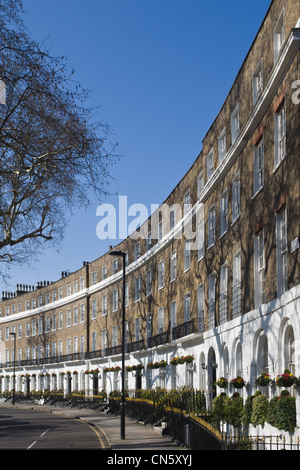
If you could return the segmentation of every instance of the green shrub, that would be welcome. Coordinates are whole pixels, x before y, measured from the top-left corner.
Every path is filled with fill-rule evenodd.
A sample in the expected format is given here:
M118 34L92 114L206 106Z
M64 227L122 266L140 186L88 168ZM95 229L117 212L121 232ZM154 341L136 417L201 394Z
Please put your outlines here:
M228 424L232 425L232 426L237 428L241 427L242 423L243 409L243 398L239 396L239 392L235 392L229 400L226 407L225 418Z
M278 399L278 396L276 396L270 400L268 414L267 418L267 422L272 426L276 427L276 407Z
M296 399L288 395L281 395L278 399L276 405L275 411L276 415L276 427L280 430L282 430L290 432L294 432L296 425Z
M247 397L243 410L242 420L244 425L252 424L251 423L251 417L254 397L254 395L250 395L252 396Z
M251 422L254 426L261 425L263 426L267 420L268 416L269 406L269 402L267 397L263 395L258 395L254 397L253 401L251 418Z
M229 399L225 393L221 393L220 395L216 396L213 400L212 405L212 409L210 414L210 418L212 425L219 429L220 427L220 423L221 421L225 421L226 417L226 411Z

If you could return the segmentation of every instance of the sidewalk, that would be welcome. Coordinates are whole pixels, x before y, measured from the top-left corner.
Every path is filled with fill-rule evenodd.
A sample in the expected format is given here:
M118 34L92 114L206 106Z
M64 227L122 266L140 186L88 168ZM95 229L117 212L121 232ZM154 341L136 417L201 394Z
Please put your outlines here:
M58 415L81 420L94 427L99 437L103 449L118 450L171 450L176 451L180 450L184 451L186 449L166 435L166 437L162 436L160 432L154 430L152 427L139 423L132 419L126 417L125 426L125 440L120 439L120 417L111 415L104 412L86 409L78 409L65 406L63 407L45 405L25 404L17 404L13 405L17 408L33 409ZM5 406L13 407L12 403L0 403L0 407Z

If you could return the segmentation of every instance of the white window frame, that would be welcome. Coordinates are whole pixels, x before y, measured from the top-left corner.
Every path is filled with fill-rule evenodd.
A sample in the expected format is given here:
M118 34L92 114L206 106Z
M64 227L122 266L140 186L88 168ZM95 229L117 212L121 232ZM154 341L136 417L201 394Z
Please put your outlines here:
M171 253L170 268L170 281L173 282L177 277L177 253L178 252L174 251Z
M201 170L198 175L197 180L197 197L199 197L204 187L204 175L203 170Z
M209 326L208 324L209 329L213 328L216 326L215 317L215 311L216 313L215 306L216 286L216 276L215 271L208 276L208 316Z
M191 299L190 292L186 292L188 293L184 294L184 322L189 322L191 317Z
M160 307L158 310L158 334L162 334L164 331L164 307Z
M148 268L146 274L146 295L147 297L151 295L152 293L152 269L150 268Z
M112 347L114 347L118 346L118 326L116 325L114 325L112 329Z
M188 189L184 195L184 215L186 215L191 208L191 201L190 190ZM173 210L172 212L174 212Z
M228 287L228 267L227 263L225 263L221 266L220 277L220 289L219 310L219 318L220 324L225 323L227 320L227 309Z
M228 189L227 189L222 193L220 201L220 237L227 232L228 228Z
M129 283L125 284L125 307L128 307L129 303L129 284L127 284Z
M264 141L263 136L255 146L254 149L254 196L264 185Z
M135 279L135 302L137 302L141 300L141 278L140 276L136 278Z
M97 316L97 299L93 299L92 302L92 319L95 319Z
M226 129L225 127L219 137L218 142L218 148L219 164L222 162L226 155Z
M103 294L102 297L102 316L106 316L107 314L107 294Z
M287 211L286 206L276 214L276 229L277 251L277 291L279 296L286 292L288 288L288 274L287 270L288 254L287 228Z
M232 317L234 318L240 315L241 313L241 250L239 249L233 256L233 272L232 295Z
M232 145L234 144L238 137L240 133L240 127L239 108L239 103L238 103L233 111L231 115L231 135Z
M140 341L141 337L141 324L140 317L136 317L138 318L135 318L135 342Z
M173 335L173 328L176 326L177 322L177 304L176 300L172 301L171 302L171 335Z
M255 308L259 308L263 304L265 303L265 260L264 237L264 230L262 229L257 233L255 234L254 239L254 278Z
M107 329L105 328L101 330L101 348L103 353L105 353L105 351L107 347Z
M216 235L216 214L215 205L214 205L212 206L211 206L208 212L208 248L212 247L215 243Z
M91 277L92 285L96 284L97 282L97 273L95 270L93 273L92 271Z
M213 149L211 149L208 154L206 159L207 173L207 179L208 181L211 177L214 171L214 154Z
M113 274L116 274L118 271L118 258L117 258L113 260Z
M200 331L204 331L204 320L205 300L205 290L204 283L203 283L198 286L197 296L198 308L198 330Z
M104 265L102 268L102 280L105 280L107 277L107 265Z
M184 243L184 272L185 272L190 269L191 265L191 240L185 240Z
M253 104L254 106L259 99L263 91L263 59L261 59L258 64L252 78L253 96Z
M97 349L97 334L96 332L92 332L92 351L96 351Z
M164 260L161 260L158 265L158 289L160 289L164 287Z
M118 309L118 288L114 289L113 290L113 312L116 312Z
M140 256L140 242L137 242L134 246L134 255L136 261Z
M285 40L284 16L284 10L283 10L276 24L274 31L274 63L276 63L281 51L283 45Z
M276 109L275 116L275 160L274 165L276 170L277 167L286 156L286 110L285 99L277 110Z
M159 241L162 240L163 236L163 220L160 220L158 223L158 239Z
M239 218L240 214L240 172L238 171L234 176L232 186L232 224Z

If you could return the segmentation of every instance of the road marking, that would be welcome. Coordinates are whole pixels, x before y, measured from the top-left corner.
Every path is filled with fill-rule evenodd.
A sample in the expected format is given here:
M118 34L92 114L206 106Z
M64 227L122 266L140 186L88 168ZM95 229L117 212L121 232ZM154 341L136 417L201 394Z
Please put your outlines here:
M97 436L100 443L102 449L106 449L109 447L106 447L101 437L100 432L96 429L94 425L92 425L85 421L78 418L77 420L85 424L90 427L94 431Z
M34 441L26 450L28 450L32 448L37 442L38 441Z
M48 428L47 430L40 435L40 437L42 437L51 429Z

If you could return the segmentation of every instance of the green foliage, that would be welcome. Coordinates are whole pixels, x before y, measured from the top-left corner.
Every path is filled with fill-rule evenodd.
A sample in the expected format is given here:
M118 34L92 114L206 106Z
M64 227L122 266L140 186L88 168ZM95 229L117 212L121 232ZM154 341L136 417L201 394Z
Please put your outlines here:
M285 395L278 398L275 409L276 419L276 427L280 430L288 431L289 432L293 432L296 426L296 399L290 396Z
M254 397L252 407L251 422L254 426L259 425L264 425L267 420L268 416L269 406L269 402L267 397L263 395L258 395Z
M252 395L248 397L246 399L243 411L242 420L244 425L247 425L251 423L252 407L253 405L254 395Z
M229 400L226 409L226 415L225 415L227 423L231 425L236 428L237 428L241 427L242 423L243 409L243 398L239 396L239 392L235 392Z
M276 427L276 405L278 400L278 396L276 396L270 400L267 421L270 425Z
M221 393L221 394L217 396L213 399L211 412L210 417L212 425L219 429L221 420L222 421L226 421L226 411L229 399L225 393Z

